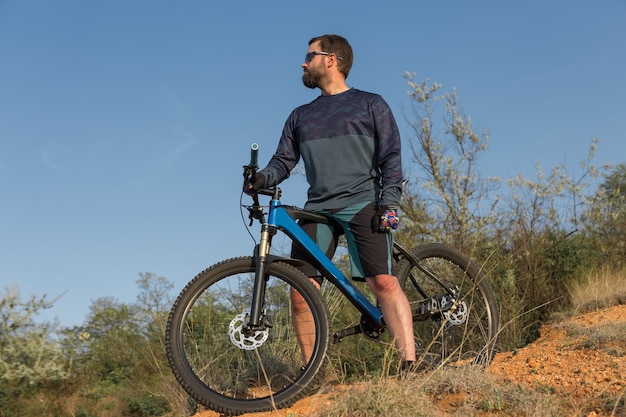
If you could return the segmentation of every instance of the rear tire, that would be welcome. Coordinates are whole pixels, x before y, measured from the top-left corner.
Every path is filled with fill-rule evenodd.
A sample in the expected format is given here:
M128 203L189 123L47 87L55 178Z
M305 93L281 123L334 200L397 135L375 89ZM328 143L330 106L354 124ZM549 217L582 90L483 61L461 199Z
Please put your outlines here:
M188 394L205 406L226 415L236 415L244 413L267 411L288 406L305 396L323 381L323 371L331 339L327 308L320 293L305 275L287 263L275 262L268 266L266 290L263 306L270 326L242 342L238 339L246 336L235 329L247 320L246 316L250 311L255 268L251 256L223 261L198 274L183 290L173 305L166 327L166 347L169 364L176 378ZM292 324L290 294L291 286L300 292L310 309L315 326L315 339L312 358L305 364Z
M440 244L431 244L412 251L420 266L436 276L444 285L439 284L430 276L411 263L406 256L398 264L398 277L414 312L414 331L419 365L431 368L442 365L455 366L469 364L487 366L492 360L499 327L499 314L496 300L487 279L478 266L467 257L456 250ZM435 299L442 303L454 303L454 308L443 313L427 314L416 319L415 311L428 300ZM456 297L447 293L445 288L453 289L458 288Z

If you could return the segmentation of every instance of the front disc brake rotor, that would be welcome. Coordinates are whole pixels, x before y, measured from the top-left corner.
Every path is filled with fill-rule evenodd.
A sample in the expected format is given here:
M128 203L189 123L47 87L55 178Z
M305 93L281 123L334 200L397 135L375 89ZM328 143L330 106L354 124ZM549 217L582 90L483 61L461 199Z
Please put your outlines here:
M267 340L269 332L267 328L263 330L257 330L247 336L244 331L245 324L246 326L248 314L246 313L241 313L234 318L230 323L229 328L229 336L232 343L241 349L249 350L253 350L263 345L263 343Z

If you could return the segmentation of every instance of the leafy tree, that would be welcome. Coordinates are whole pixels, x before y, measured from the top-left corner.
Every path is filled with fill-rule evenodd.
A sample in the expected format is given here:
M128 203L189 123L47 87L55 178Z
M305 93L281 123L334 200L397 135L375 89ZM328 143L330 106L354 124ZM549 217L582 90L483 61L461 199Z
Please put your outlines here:
M65 362L61 354L61 349L54 337L58 326L52 324L35 322L35 317L41 310L51 307L54 301L47 301L46 296L40 297L32 296L26 301L22 301L19 289L15 286L5 289L5 293L0 295L0 380L14 384L26 383L31 386L42 381L63 379L67 377L67 371Z
M413 101L413 120L408 120L415 137L408 143L412 152L412 160L420 169L420 173L416 177L416 187L409 191L402 207L403 217L408 226L409 231L430 234L434 239L446 241L462 250L469 248L468 241L483 233L484 228L494 221L488 201L489 194L498 184L498 178L482 178L477 168L480 153L487 149L488 136L485 131L479 134L473 131L471 117L466 117L459 106L456 91L440 94L441 84L432 83L427 79L421 83L415 82L415 73L406 73L405 77L410 88L408 95ZM438 131L435 122L436 117L441 117L443 124L443 131ZM419 228L415 229L415 225L429 225ZM443 111L439 106L443 103Z
M153 273L147 272L141 273L136 282L139 288L140 292L137 298L137 304L141 315L146 324L151 323L155 324L164 332L166 319L172 304L172 300L171 291L174 285L164 277L158 276Z
M131 305L120 303L110 297L105 297L95 300L90 308L90 313L82 331L88 334L88 361L85 365L96 379L109 381L116 384L126 380L132 380L135 376L141 363L139 359L144 340L138 320L138 313L137 308Z
M75 356L73 371L76 386L80 386L80 401L69 414L82 410L86 415L155 416L164 414L172 409L170 396L180 403L179 387L175 387L173 379L167 365L163 349L163 325L171 285L167 280L154 274L145 273L137 281L140 291L137 303L122 303L111 297L103 297L94 301L90 307L90 312L82 326L66 330L64 345L68 354Z
M46 300L46 296L39 297L33 296L26 300L22 300L18 286L5 288L5 293L0 293L0 415L26 416L35 414L29 414L28 410L24 410L22 399L32 399L37 391L51 384L56 384L67 379L69 374L67 362L63 356L61 347L56 337L58 325L54 324L36 322L35 318L41 310L51 307L55 300L51 301Z
M413 104L412 118L408 121L414 135L409 144L412 162L418 169L413 178L417 180L404 194L402 205L403 228L396 236L401 243L437 240L456 247L476 260L488 277L500 301L502 322L506 324L500 339L507 346L519 346L534 338L533 334L547 313L567 303L566 281L580 268L588 268L593 263L592 246L580 232L581 216L589 206L588 190L601 172L591 163L598 142L594 140L586 160L581 163L582 173L573 176L564 166L556 166L546 174L538 163L536 179L529 179L520 174L507 181L481 175L478 164L481 153L487 149L488 139L487 132L475 133L472 120L461 111L456 92L440 93L441 85L427 80L418 83L412 73L407 73L408 94ZM623 236L623 231L613 222L624 202L617 197L604 199L604 211L595 211L587 216L603 227L595 230L597 235ZM619 196L624 184L623 175L616 174L605 182L603 196ZM597 222L601 218L612 218L610 223Z
M610 168L608 172L604 174L604 180L600 185L595 195L590 198L589 207L583 218L583 222L589 235L597 249L599 258L602 262L617 268L623 267L626 254L626 244L624 240L626 233L626 163L621 163Z
M621 202L623 203L626 198L626 163L621 163L611 169L609 173L605 174L605 181L600 185L600 190L607 199L616 202Z

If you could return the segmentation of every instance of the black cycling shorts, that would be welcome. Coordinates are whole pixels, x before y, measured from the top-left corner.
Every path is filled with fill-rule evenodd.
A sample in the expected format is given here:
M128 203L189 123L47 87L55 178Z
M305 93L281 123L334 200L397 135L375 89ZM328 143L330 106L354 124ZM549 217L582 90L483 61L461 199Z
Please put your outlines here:
M372 223L376 210L376 204L372 202L354 205L343 209L315 211L334 220L340 227L308 221L300 221L300 226L316 243L326 254L331 260L337 248L339 236L345 234L348 248L352 278L361 282L367 277L373 277L380 274L386 274L395 275L392 261L393 233L373 231ZM313 260L295 241L292 247L291 257L308 263L297 267L305 274L321 282L322 275L317 269Z

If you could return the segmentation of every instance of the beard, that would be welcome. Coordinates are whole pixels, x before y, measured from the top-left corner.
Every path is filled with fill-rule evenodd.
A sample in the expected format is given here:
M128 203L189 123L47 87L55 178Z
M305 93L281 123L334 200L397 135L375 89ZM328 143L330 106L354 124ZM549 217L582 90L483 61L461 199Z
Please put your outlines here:
M305 71L302 76L302 81L305 86L311 89L314 89L320 86L320 76L309 71Z

